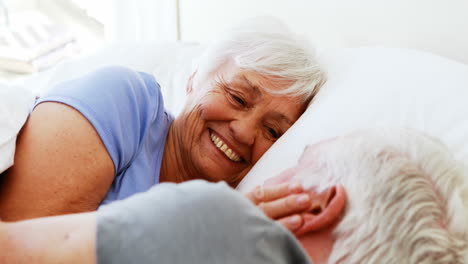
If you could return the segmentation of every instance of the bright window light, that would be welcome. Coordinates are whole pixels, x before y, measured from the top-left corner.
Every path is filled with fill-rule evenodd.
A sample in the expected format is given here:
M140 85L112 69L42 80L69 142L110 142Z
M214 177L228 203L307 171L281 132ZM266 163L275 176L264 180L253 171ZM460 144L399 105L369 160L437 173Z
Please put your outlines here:
M110 21L112 9L112 4L110 0L102 0L98 1L94 0L68 0L71 2L77 7L82 10L90 17L94 19L104 25Z

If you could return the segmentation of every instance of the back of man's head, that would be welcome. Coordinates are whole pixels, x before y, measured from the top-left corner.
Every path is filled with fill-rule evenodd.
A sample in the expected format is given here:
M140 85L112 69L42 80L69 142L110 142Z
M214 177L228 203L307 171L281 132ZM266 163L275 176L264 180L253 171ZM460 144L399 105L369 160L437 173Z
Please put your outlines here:
M335 184L342 184L346 190L348 197L346 212L334 232L335 242L328 263L468 263L467 252L468 230L468 190L466 180L467 174L464 166L454 159L446 147L436 140L416 131L407 129L376 129L354 133L313 147L313 165L304 171L307 175L297 175L305 181L305 185L326 187Z

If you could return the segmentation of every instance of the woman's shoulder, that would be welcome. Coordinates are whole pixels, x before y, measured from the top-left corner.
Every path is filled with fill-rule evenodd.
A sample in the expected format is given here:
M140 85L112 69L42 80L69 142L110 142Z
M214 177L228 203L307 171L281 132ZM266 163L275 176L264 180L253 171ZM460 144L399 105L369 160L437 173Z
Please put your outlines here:
M45 101L56 101L75 106L75 104L83 105L89 105L90 107L105 108L115 105L126 106L136 108L146 107L154 111L163 101L160 86L154 77L150 74L144 72L140 72L124 66L112 65L114 66L106 66L97 68L77 78L71 79L58 84L53 87L40 98L36 105Z

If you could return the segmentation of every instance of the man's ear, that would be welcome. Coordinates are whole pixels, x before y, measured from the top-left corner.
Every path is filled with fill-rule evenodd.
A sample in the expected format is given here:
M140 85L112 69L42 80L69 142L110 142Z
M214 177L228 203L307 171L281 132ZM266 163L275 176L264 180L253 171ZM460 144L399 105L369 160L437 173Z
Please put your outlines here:
M186 90L186 94L190 94L192 92L193 88L193 81L194 77L197 72L198 71L194 71L189 78L187 83Z
M333 186L318 194L312 192L310 193L311 201L311 207L309 212L303 214L304 225L294 233L299 236L306 233L319 231L328 227L338 221L343 213L346 205L347 197L344 187L340 185Z

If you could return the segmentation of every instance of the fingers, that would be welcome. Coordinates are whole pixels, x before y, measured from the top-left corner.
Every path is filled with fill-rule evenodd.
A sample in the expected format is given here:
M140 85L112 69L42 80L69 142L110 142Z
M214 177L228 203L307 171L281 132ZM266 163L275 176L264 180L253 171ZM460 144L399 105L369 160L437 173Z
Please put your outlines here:
M310 198L308 194L303 193L301 194L295 194L287 196L287 197L268 202L264 202L257 205L267 216L273 219L276 219L298 213L302 213L310 207Z
M282 225L291 232L294 233L300 229L304 224L304 219L299 215L296 214L291 216L282 218L276 221Z
M295 193L299 193L303 191L302 187L299 183L293 182L288 183L284 183L276 185L268 186L258 186L252 191L246 194L246 197L250 200L256 205L261 203L268 202L282 198Z

